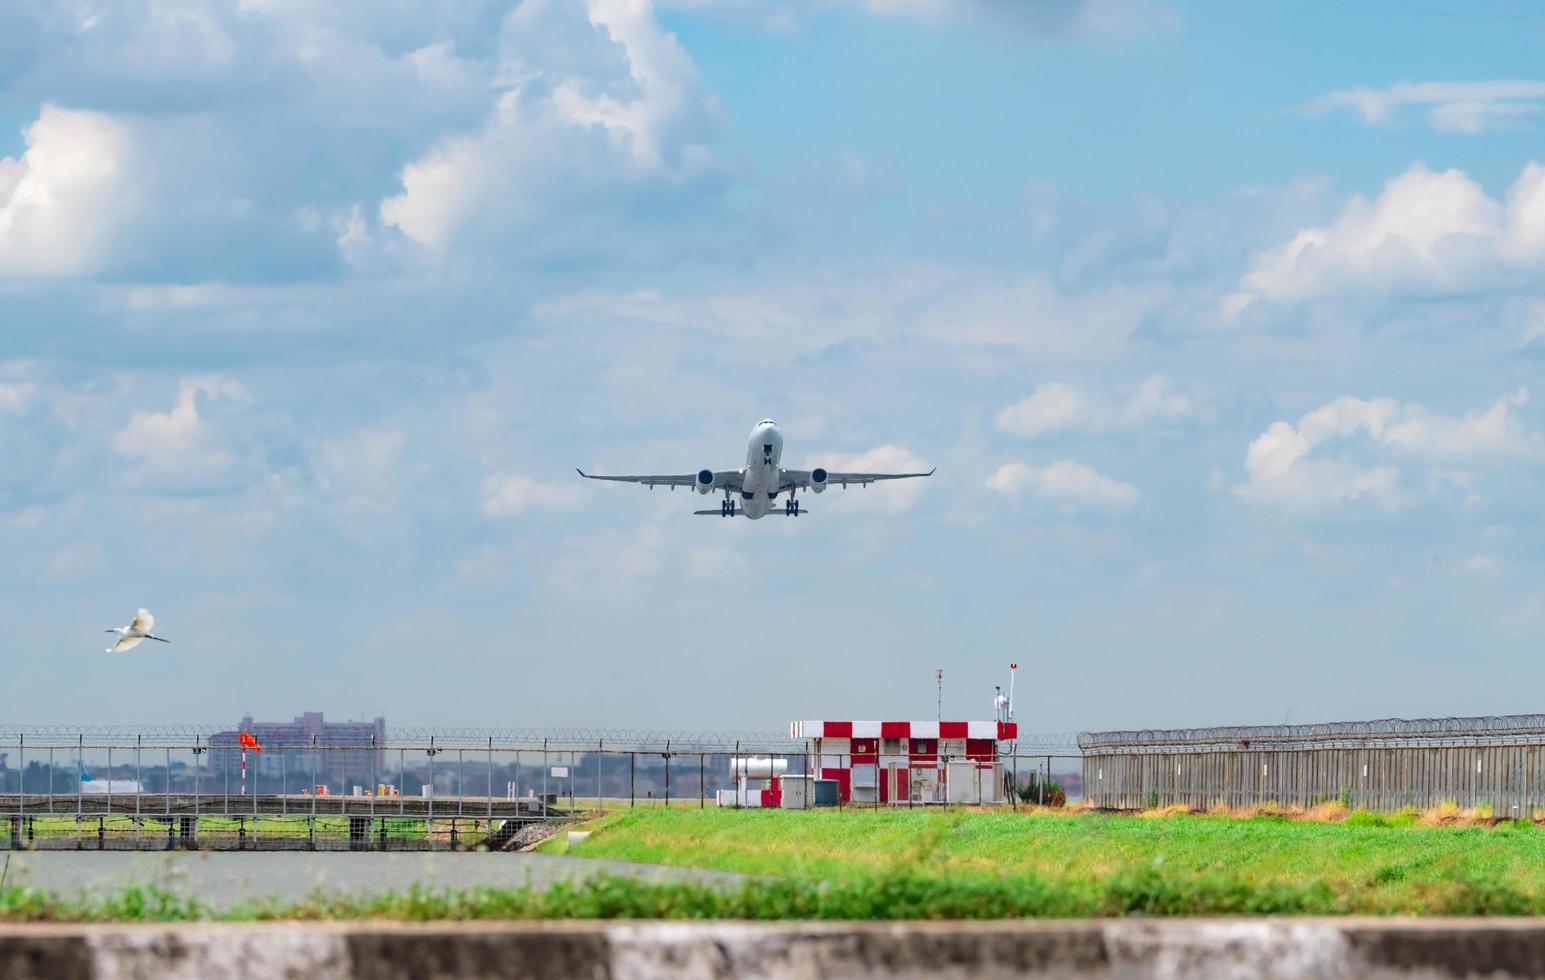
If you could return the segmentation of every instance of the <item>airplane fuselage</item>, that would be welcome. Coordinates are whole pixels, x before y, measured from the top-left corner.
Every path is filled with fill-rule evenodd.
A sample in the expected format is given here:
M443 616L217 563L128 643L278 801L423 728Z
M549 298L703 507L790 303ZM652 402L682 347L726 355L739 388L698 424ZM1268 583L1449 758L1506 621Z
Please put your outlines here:
M763 420L751 432L748 443L742 490L738 495L737 507L739 513L750 519L759 519L769 512L782 485L781 455L783 450L783 438L777 425L771 420Z
M612 475L592 474L577 468L578 475L583 479L640 484L650 487L691 488L701 494L722 493L719 510L694 510L693 515L726 517L741 516L755 520L772 513L775 502L782 496L783 515L796 518L804 512L797 495L802 489L818 494L831 487L867 486L875 482L931 476L934 471L899 473L860 472L831 472L820 466L807 470L782 468L783 436L773 419L763 419L750 432L743 469L717 471L705 468L691 473L656 473L632 475Z

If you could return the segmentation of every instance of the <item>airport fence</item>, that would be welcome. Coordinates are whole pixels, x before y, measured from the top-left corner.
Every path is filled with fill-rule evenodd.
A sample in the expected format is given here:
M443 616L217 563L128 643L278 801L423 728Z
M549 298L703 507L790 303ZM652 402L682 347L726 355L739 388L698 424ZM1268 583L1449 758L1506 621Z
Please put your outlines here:
M1079 735L1086 800L1101 808L1130 809L1180 804L1200 809L1270 805L1303 806L1338 800L1351 807L1390 812L1405 807L1424 808L1450 802L1466 807L1488 807L1499 817L1531 817L1545 806L1545 714L1316 724L1102 732Z
M619 809L644 806L707 808L736 787L732 759L779 758L789 778L815 773L809 741L755 733L680 733L567 730L394 729L356 744L332 745L315 738L295 743L271 741L243 749L232 732L206 727L169 726L157 728L0 728L0 849L506 850L543 838L558 827ZM1060 772L1077 778L1070 736L1035 736L1004 745L999 767L975 778L1004 784L975 787L975 796L1023 806L1018 794L1029 785L1032 803L1044 799L1047 780ZM909 797L885 806L926 805Z

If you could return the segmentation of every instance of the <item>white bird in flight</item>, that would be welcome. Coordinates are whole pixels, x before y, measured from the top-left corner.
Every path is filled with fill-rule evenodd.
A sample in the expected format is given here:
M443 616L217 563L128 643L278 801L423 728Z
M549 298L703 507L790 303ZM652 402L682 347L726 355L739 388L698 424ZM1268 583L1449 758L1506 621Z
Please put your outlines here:
M166 639L152 635L150 631L154 624L154 617L146 608L138 608L137 614L128 626L109 628L105 632L119 634L119 637L112 647L108 648L105 652L112 653L124 652L138 645L145 639L150 639L165 643L171 643Z

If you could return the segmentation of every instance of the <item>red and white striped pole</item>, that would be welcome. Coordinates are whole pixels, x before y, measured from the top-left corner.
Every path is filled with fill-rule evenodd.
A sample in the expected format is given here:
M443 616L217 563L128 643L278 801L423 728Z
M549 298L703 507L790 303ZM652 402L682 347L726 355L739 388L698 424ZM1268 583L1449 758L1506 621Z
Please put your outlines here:
M241 753L241 786L240 795L245 795L247 760L247 755L245 746L243 746Z

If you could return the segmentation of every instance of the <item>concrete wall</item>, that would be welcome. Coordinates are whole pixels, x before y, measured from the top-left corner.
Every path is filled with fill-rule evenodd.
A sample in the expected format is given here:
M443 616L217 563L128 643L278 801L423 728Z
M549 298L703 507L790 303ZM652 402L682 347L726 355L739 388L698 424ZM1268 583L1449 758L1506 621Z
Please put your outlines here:
M638 980L803 980L1050 977L1287 978L1527 977L1545 975L1545 924L1537 920L1131 920L986 923L749 924L727 923L357 924L0 927L0 976L9 980L121 978L287 977L456 980L462 978Z

